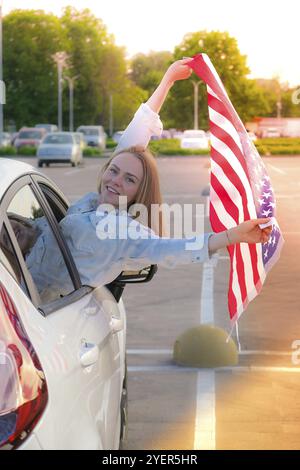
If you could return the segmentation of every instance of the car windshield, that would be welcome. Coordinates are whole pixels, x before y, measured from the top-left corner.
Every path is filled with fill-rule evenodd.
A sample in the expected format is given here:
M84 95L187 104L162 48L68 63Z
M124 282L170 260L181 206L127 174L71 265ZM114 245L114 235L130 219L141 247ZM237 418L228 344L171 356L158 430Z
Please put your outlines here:
M99 134L99 130L97 129L80 129L80 133L81 131L84 135L89 136L98 136Z
M62 134L58 134L56 133L52 135L48 135L44 140L43 143L46 144L60 145L61 144L72 144L73 142L72 136L70 135Z
M185 131L183 137L186 138L201 138L205 137L205 132L203 131L192 130L190 131Z
M41 139L41 132L37 131L21 131L19 134L19 138L22 139Z

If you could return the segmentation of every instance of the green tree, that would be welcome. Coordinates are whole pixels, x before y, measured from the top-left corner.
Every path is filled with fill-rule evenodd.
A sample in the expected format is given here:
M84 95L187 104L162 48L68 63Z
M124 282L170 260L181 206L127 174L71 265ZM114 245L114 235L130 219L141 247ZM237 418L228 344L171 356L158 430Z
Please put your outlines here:
M142 101L145 94L129 80L128 75L124 49L115 45L113 36L109 34L101 19L96 18L88 9L80 11L68 6L64 11L61 21L69 39L69 46L72 68L68 73L79 76L75 92L75 125L86 124L100 124L108 128L109 120L110 96L113 96L114 126L120 129L127 124L138 104Z
M227 92L242 120L247 121L257 114L257 110L265 110L267 105L264 99L262 92L253 80L246 79L250 71L247 65L246 56L240 53L236 39L230 36L228 32L213 31L209 32L205 31L198 31L200 32L190 33L185 36L180 44L174 49L174 58L179 59L185 56L191 57L196 54L202 52L207 54L211 59L227 91ZM168 124L173 127L189 128L193 127L193 102L194 90L191 80L200 80L194 74L190 80L181 82L175 85L171 92L171 98L169 101L168 119ZM199 126L204 129L208 129L208 119L206 87L202 81L199 87Z
M38 122L57 122L57 75L55 65L52 59L52 54L66 47L67 41L65 34L58 18L51 14L46 14L42 11L26 10L15 10L3 18L4 69L4 79L6 87L5 123L14 122L17 128L23 125L33 125Z
M130 76L134 83L140 87L148 92L148 96L150 96L158 85L162 78L168 66L172 62L173 58L172 52L167 51L157 52L153 52L153 51L148 54L140 53L134 56L131 61L131 71Z

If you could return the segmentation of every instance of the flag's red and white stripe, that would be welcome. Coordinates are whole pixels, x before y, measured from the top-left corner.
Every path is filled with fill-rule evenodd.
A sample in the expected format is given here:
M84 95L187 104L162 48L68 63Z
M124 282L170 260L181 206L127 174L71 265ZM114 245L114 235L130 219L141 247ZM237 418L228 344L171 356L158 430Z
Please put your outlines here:
M215 232L223 231L249 219L257 218L257 214L247 166L244 155L240 135L246 131L240 119L232 105L218 75L208 57L204 54L199 54L189 64L198 76L206 82L207 86L211 139L211 180L210 203L210 220L212 228ZM262 244L247 244L243 243L228 247L230 258L230 275L228 297L229 312L231 320L236 320L245 309L250 301L259 293L266 276L265 268L262 259Z

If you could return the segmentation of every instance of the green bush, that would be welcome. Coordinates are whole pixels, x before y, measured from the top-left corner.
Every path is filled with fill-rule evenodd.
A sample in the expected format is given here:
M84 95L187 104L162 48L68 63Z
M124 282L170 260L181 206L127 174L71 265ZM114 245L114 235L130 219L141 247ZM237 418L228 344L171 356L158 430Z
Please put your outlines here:
M99 148L89 147L87 147L83 149L83 156L86 157L100 157L102 154L102 150Z
M17 153L18 155L27 156L36 156L36 151L37 151L36 147L27 146L23 146L23 147L18 148Z
M149 147L152 152L156 155L180 155L184 156L193 155L208 155L210 151L207 149L182 149L180 146L180 139L162 139L160 140L155 140L150 142Z
M108 138L106 142L106 148L109 149L114 149L117 145L117 144L113 139L109 138Z
M270 138L268 139L258 139L255 143L256 147L258 151L261 155L300 155L300 138Z
M7 146L5 147L0 147L0 156L13 156L17 154L15 147L11 146Z

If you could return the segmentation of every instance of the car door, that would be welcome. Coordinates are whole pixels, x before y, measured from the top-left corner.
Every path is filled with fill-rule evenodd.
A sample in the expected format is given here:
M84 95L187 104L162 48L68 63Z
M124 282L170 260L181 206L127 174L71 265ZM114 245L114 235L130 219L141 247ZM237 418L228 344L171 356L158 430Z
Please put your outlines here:
M89 413L94 416L95 426L99 431L103 448L118 448L119 440L119 419L120 401L122 390L122 383L125 372L125 340L126 328L125 311L123 307L118 305L111 293L103 286L91 289L88 285L81 288L87 290L84 309L86 324L89 328L85 336L81 336L82 345L80 354L92 357L87 362L97 359L98 367L93 370L94 376L92 393L90 397ZM65 214L65 200L63 194L59 191L44 178L35 176L35 182L51 212L51 216L56 225ZM91 373L93 369L87 365L86 372ZM88 359L82 357L82 363Z
M43 448L93 449L102 448L114 448L116 444L117 427L121 382L120 352L117 329L121 330L122 325L113 319L115 306L105 288L93 290L87 286L82 286L75 266L63 240L53 213L41 188L32 178L24 177L10 188L1 206L5 208L8 230L21 264L28 287L29 296L43 319L36 330L32 330L33 346L42 353L40 358L45 372L49 394L49 401L45 415L36 432ZM25 255L19 232L15 232L16 218L20 221L28 220L41 231L30 252ZM30 328L28 319L24 323ZM56 208L57 213L63 206Z

